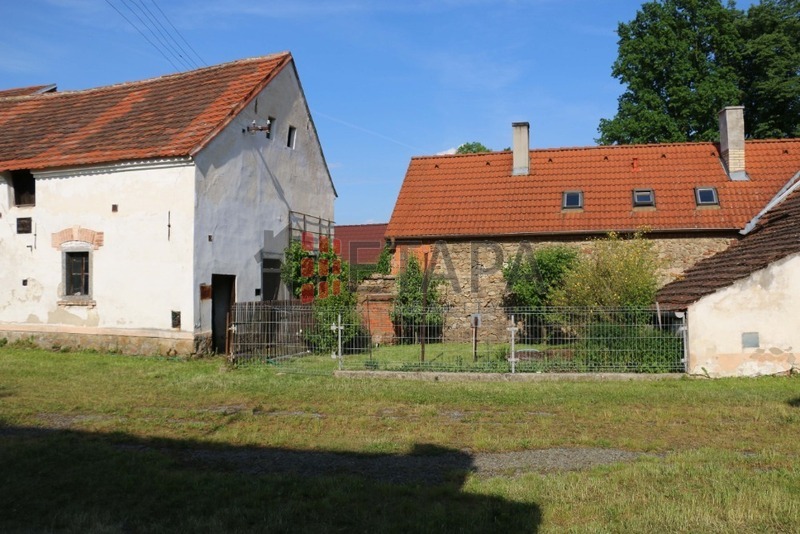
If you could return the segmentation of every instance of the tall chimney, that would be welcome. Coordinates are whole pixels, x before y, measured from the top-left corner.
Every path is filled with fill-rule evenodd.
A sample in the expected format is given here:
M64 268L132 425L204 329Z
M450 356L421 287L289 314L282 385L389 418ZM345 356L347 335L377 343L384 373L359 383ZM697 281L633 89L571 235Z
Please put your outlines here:
M743 106L729 106L719 112L720 146L721 157L731 180L742 181L749 179L745 171L745 144Z
M513 152L513 168L512 175L530 175L530 150L529 146L530 140L530 126L528 122L516 122L512 123L513 135L512 154Z

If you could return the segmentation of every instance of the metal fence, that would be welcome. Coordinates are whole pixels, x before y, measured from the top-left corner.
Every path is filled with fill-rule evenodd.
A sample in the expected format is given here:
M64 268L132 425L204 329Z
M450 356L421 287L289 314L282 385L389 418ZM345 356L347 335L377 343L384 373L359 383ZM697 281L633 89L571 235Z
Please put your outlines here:
M337 306L321 301L314 304L256 302L236 303L232 309L231 358L236 364L259 363L283 366L288 371L329 373L337 369L350 370L523 373L529 372L613 372L658 373L684 371L685 321L682 315L641 308L511 308L486 306L456 307L399 307Z

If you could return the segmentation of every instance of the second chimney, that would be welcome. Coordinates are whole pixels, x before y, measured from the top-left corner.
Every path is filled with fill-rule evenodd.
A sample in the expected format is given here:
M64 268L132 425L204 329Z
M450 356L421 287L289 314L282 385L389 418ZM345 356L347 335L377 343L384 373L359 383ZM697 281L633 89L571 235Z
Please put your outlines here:
M745 143L743 106L729 106L719 112L720 146L720 151L723 162L731 180L740 181L749 180L745 170Z
M530 126L528 122L516 122L512 123L513 135L512 154L513 152L513 166L512 175L530 175L530 149L529 145L530 141Z

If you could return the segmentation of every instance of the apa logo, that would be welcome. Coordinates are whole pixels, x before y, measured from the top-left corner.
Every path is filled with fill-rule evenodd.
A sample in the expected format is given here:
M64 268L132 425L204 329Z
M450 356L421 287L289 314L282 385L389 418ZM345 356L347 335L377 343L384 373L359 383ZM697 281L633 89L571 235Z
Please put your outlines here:
M309 282L302 285L300 297L303 304L308 304L313 302L315 298L324 299L331 295L341 295L341 283L340 278L342 271L342 265L340 257L341 251L341 242L337 239L332 240L326 236L319 236L317 244L315 235L309 232L303 232L301 238L302 249L310 255L301 260L301 276L305 278L316 278L316 284Z

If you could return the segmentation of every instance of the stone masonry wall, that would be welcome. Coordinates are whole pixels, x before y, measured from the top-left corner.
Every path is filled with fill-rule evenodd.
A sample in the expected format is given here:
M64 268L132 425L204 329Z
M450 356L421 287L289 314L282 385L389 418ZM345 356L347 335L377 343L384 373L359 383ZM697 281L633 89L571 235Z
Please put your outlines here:
M595 246L594 240L552 241L524 242L507 240L503 241L442 242L398 246L394 256L393 272L398 272L409 254L416 254L422 265L425 252L430 264L434 264L434 274L443 280L439 290L450 309L444 327L445 340L455 340L464 341L464 332L471 332L470 316L475 313L481 313L481 338L493 341L505 340L508 336L509 319L497 308L503 305L506 287L502 272L503 267L514 261L518 254L525 255L538 248L550 245L564 245L577 248L581 254L590 254ZM658 275L661 286L680 276L700 259L710 256L727 248L734 239L727 237L649 237L657 252L661 266Z

